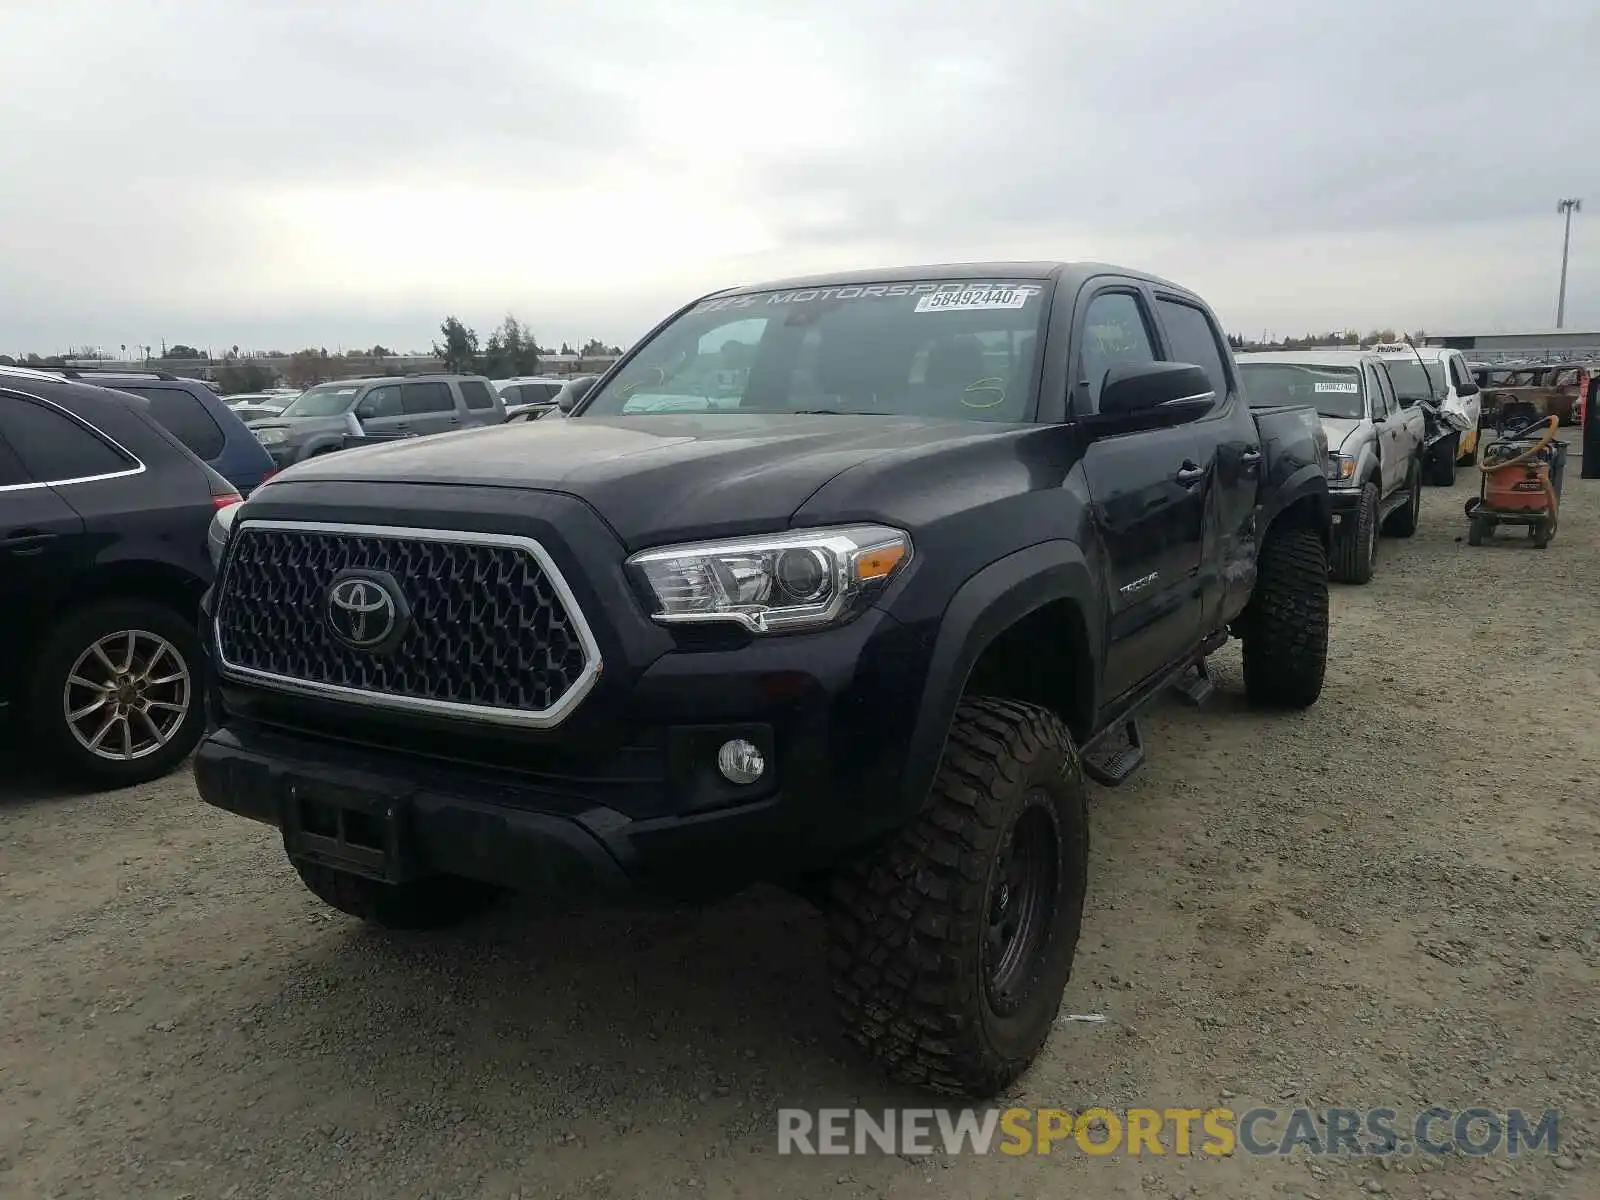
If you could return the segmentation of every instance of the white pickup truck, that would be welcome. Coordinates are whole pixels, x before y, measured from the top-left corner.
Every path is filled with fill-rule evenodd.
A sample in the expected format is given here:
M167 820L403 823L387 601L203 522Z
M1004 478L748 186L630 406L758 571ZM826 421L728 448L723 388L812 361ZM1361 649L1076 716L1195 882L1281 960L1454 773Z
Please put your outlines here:
M1430 429L1430 451L1427 464L1428 483L1447 487L1453 483L1456 464L1471 466L1476 462L1481 410L1480 389L1461 351L1442 347L1415 347L1406 343L1380 343L1371 347L1372 352L1382 355L1401 398L1425 399L1437 416L1439 429Z

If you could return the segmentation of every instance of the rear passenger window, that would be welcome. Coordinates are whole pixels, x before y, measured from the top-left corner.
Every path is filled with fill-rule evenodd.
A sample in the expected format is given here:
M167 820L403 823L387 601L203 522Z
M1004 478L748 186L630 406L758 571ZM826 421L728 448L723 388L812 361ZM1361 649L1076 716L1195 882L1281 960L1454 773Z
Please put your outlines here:
M1099 394L1106 373L1112 366L1128 363L1146 363L1155 361L1153 342L1139 301L1132 293L1106 292L1097 296L1090 302L1082 334L1083 342L1080 352L1080 378L1087 386L1090 411L1097 411Z
M455 412L455 404L448 385L442 382L404 383L402 390L402 403L405 415L422 415Z
M459 384L466 407L470 410L485 410L494 408L494 397L485 383L478 380L461 380Z
M23 468L21 463L10 450L4 441L3 436L0 436L0 489L34 482L31 477ZM0 496L0 504L4 498Z
M139 395L150 402L150 415L201 459L210 462L221 454L226 440L223 432L200 399L182 388L117 385L117 390Z
M1223 358L1222 343L1208 315L1196 306L1160 297L1156 306L1169 341L1171 361L1191 363L1202 367L1211 381L1212 388L1220 398L1229 391L1230 382Z
M62 483L130 471L139 465L114 448L100 436L62 411L31 401L13 397L0 397L0 431L33 481L41 483Z

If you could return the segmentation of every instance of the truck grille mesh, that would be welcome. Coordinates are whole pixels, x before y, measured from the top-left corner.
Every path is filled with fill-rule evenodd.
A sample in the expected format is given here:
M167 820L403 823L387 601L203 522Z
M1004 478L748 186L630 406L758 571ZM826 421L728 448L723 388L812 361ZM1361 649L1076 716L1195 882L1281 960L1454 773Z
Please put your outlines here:
M448 540L449 534L425 537L244 526L237 533L214 604L222 671L261 673L304 684L336 687L407 699L424 710L430 702L530 714L555 708L580 682L588 662L575 613L570 613L541 563L525 546ZM351 648L335 637L328 621L328 593L337 573L352 568L387 572L396 581L411 612L407 628L393 648L375 652Z

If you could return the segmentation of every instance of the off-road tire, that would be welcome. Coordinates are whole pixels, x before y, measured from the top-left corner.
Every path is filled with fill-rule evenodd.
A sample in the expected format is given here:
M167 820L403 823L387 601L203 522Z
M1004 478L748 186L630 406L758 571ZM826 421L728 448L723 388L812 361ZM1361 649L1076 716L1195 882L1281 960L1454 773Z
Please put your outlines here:
M1359 585L1369 582L1374 573L1377 542L1379 536L1377 515L1379 500L1378 488L1376 482L1369 482L1363 487L1358 504L1350 519L1342 525L1334 540L1332 551L1333 577L1339 582Z
M1046 709L1000 699L967 697L955 715L940 767L924 807L909 824L868 856L835 871L828 909L829 962L837 1005L847 1035L894 1080L936 1092L971 1098L990 1098L1016 1080L1035 1059L1054 1026L1079 939L1087 877L1088 827L1082 766L1070 733L1060 719ZM995 884L1019 815L1036 827L1047 816L1054 864L1050 885L1039 888L1050 911L1013 1013L999 1013L990 990L985 949Z
M1436 451L1436 456L1429 466L1427 483L1432 486L1452 488L1455 482L1457 457L1459 449L1459 437L1450 438L1448 447L1444 450Z
M1422 465L1420 456L1413 459L1407 475L1407 503L1389 515L1382 527L1382 533L1395 537L1410 538L1418 529L1422 496Z
M1277 709L1303 709L1315 703L1324 685L1329 629L1328 571L1322 542L1316 531L1296 526L1270 531L1260 553L1255 589L1241 621L1243 675L1247 697L1252 704Z
M25 712L30 733L50 767L76 784L111 789L133 786L166 776L188 757L204 732L204 663L195 623L164 604L142 599L120 599L95 603L68 613L46 632L32 666ZM127 761L99 759L74 738L63 711L62 695L69 670L83 652L106 636L126 630L145 630L167 641L181 658L190 677L189 707L173 737L165 746L142 758Z
M438 930L461 924L491 907L502 894L502 890L491 885L454 876L438 875L396 884L382 882L335 869L313 861L292 858L292 864L307 888L330 907L386 929L405 931Z

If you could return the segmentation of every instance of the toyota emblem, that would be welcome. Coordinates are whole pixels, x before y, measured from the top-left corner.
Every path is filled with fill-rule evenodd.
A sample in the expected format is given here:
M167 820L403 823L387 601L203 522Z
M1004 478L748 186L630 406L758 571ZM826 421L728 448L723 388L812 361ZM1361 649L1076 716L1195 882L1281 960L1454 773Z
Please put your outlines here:
M410 615L396 583L387 573L371 571L347 571L336 577L328 589L325 606L327 623L334 636L348 647L359 650L374 651L392 648L404 632Z

